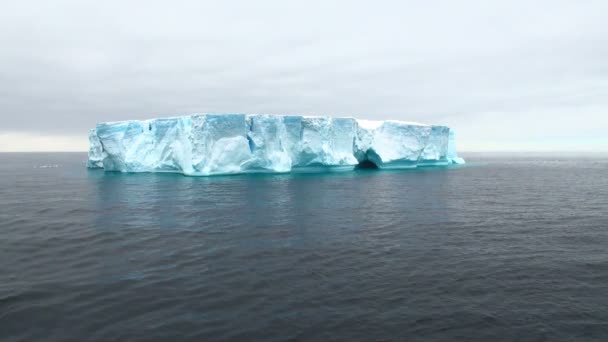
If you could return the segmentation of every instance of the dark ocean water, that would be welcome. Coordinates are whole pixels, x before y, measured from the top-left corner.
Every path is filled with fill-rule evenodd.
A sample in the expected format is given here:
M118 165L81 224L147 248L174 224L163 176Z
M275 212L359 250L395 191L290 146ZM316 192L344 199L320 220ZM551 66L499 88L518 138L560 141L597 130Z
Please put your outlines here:
M118 174L84 169L85 154L0 154L0 341L219 341L379 341L533 341L608 340L608 157L561 155L465 155L470 163L465 167L408 171L361 171L333 174L265 175L195 178L169 174Z

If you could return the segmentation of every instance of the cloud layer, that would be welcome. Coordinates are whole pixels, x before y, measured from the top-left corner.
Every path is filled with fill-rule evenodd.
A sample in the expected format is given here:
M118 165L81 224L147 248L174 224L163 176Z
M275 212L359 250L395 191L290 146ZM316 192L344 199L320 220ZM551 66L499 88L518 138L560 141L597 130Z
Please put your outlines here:
M461 147L472 150L520 149L608 150L608 30L605 23L608 1L535 1L372 1L178 1L104 2L62 0L49 2L16 2L0 5L0 41L3 46L0 60L0 150L23 149L43 139L73 141L74 150L86 145L86 133L96 122L166 116L198 112L246 112L278 114L319 114L377 119L399 119L450 125L458 130Z

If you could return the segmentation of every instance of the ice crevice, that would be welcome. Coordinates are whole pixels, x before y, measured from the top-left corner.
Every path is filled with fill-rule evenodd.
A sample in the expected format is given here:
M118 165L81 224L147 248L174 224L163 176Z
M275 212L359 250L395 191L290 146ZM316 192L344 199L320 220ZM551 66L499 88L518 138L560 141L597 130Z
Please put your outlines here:
M336 118L319 116L222 114L196 114L180 117L100 123L89 132L89 150L87 166L91 168L102 168L108 171L131 172L173 172L196 176L264 172L276 173L321 170L334 171L364 168L397 169L424 166L445 166L453 164L463 164L464 160L457 155L454 132L448 127L393 120L381 121L360 120L353 118Z

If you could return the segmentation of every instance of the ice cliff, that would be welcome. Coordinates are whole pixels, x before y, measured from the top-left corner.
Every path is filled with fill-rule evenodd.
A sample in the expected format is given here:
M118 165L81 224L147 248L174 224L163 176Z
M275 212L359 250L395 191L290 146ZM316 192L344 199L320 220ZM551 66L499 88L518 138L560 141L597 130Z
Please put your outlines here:
M101 123L89 132L90 147L87 166L91 168L102 168L108 171L133 172L173 172L200 176L239 173L305 171L319 169L335 170L352 169L358 165L374 166L383 169L456 164L461 164L465 161L457 156L453 131L444 126L435 126L399 121L373 121L348 118L232 114L197 114L188 116L147 120Z

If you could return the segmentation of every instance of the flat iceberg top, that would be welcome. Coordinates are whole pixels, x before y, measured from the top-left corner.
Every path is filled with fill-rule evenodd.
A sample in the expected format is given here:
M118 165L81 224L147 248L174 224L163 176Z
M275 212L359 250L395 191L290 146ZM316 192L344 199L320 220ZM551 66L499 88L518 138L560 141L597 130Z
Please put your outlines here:
M395 120L380 121L316 116L245 114L192 114L194 115L144 120L135 120L101 123L89 132L90 147L87 165L91 168L102 168L108 171L133 172L175 172L187 175L209 175L260 172L282 172L316 170L348 170L360 165L371 165L380 168L411 168L419 166L440 166L465 163L456 154L454 132L447 127Z

